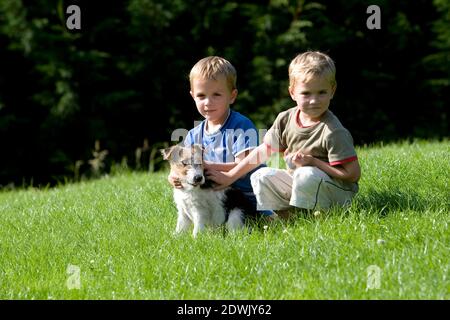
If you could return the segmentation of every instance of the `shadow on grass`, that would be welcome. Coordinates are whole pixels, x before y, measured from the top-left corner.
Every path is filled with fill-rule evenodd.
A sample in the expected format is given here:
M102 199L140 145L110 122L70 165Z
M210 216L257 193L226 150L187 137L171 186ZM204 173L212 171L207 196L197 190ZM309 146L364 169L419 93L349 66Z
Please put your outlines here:
M360 213L364 216L367 215L376 215L380 217L384 217L388 215L404 211L414 211L420 213L430 210L442 209L443 204L432 197L424 197L413 191L395 190L390 191L386 190L377 190L371 189L364 192L359 193L354 199L351 207L342 207L338 206L330 208L325 215L322 211L302 209L291 207L288 211L288 216L281 218L276 221L271 221L265 217L261 217L247 221L247 224L250 225L253 231L264 232L268 226L282 226L299 223L315 223L313 222L327 216L347 216L349 212Z
M391 212L395 212L409 210L421 212L427 209L430 209L437 204L431 199L422 197L418 193L409 191L408 192L397 190L388 191L386 190L368 190L368 191L357 195L357 196L354 200L356 209L357 208L365 209L369 211L376 211L380 216L384 216Z

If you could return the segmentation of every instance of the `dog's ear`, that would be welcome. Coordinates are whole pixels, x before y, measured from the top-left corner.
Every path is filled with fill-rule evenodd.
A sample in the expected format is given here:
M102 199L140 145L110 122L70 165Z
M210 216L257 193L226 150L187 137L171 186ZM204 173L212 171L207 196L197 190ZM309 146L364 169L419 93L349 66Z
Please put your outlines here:
M203 163L204 153L205 147L204 149L203 145L197 144L195 144L191 146L193 154L198 155L200 155L200 157L196 156L194 162L196 162L196 164L201 164Z
M185 148L180 145L175 145L168 148L160 150L164 160L167 160L172 162L176 162L182 159L183 151L184 149Z
M198 152L203 154L205 150L204 146L200 144L195 144L191 146L193 147L192 148L194 152Z
M160 149L160 151L162 155L164 160L169 160L171 156L171 155L174 150L176 146L171 146L171 147L163 149Z

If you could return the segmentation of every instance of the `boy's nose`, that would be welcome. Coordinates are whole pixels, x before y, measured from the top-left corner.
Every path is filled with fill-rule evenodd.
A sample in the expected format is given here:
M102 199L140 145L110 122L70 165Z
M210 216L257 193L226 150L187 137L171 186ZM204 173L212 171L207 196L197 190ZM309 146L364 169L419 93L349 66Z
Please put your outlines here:
M314 96L312 96L309 101L311 102L309 103L315 103L319 100L318 97Z

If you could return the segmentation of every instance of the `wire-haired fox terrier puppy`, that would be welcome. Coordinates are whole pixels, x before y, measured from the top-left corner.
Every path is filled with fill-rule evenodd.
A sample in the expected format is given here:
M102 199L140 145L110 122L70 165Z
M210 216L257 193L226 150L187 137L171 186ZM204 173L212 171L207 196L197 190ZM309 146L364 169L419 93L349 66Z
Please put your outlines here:
M161 150L164 160L169 160L171 170L179 179L183 188L174 188L174 200L176 204L178 212L178 217L176 229L176 233L187 231L193 223L194 227L193 232L194 237L207 226L213 227L226 224L227 229L231 231L239 229L244 226L244 220L246 216L255 215L252 205L240 190L233 188L228 188L217 191L213 189L212 182L205 179L203 161L203 149L201 145L194 145L191 147L183 147L179 145L174 146Z

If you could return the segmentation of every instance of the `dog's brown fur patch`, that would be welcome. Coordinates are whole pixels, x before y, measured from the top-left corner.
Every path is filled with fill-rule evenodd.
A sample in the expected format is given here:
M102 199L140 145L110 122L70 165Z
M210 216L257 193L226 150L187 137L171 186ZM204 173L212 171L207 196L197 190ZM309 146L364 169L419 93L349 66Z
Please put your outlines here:
M177 176L184 176L186 175L190 165L195 164L203 164L203 147L200 145L194 145L190 148L181 147L180 145L175 145L168 148L160 150L164 159L169 161L171 173L173 173Z

